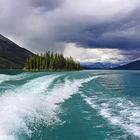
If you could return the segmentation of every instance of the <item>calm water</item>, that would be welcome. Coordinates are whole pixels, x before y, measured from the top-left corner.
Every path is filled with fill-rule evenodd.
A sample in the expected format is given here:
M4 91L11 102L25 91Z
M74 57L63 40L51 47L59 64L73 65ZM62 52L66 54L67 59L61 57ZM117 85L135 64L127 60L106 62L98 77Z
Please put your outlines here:
M93 71L71 72L62 72L52 73L48 72L34 73L22 73L14 71L1 71L0 78L0 140L135 140L140 139L140 71Z

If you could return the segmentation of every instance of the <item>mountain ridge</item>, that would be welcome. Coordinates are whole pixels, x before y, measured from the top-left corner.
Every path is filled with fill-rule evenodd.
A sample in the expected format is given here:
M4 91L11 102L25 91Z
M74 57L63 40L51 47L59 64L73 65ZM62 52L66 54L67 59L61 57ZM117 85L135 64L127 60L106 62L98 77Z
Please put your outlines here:
M15 68L20 69L24 67L24 64L27 59L28 58L32 56L33 54L32 52L26 49L21 47L9 39L0 34L0 68Z
M129 63L115 68L113 69L122 70L140 70L140 60L136 60L134 61Z

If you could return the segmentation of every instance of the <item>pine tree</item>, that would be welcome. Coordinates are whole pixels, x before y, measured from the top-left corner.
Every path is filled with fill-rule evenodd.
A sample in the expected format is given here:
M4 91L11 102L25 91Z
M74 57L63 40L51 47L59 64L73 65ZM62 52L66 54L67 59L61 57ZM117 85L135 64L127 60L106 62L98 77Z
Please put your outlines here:
M25 64L25 69L31 71L29 70L33 71L37 71L52 70L81 70L80 64L79 62L75 62L72 57L66 58L61 54L51 52L51 53L48 51L47 50L45 54L40 53L42 54L40 55L33 55L31 58L27 59L26 63Z

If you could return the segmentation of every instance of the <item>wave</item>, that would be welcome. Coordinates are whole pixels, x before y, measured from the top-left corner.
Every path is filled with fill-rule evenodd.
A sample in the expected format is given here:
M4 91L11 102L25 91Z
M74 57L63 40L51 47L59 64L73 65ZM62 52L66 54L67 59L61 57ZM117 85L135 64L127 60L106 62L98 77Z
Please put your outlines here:
M42 124L51 125L56 124L61 122L61 121L58 116L61 110L60 104L64 102L68 99L72 97L73 94L76 94L83 83L86 83L94 79L96 77L92 77L83 79L79 79L70 81L65 77L64 83L54 84L54 79L58 79L65 75L47 75L49 76L45 76L37 78L36 78L21 86L13 90L8 90L4 95L0 97L0 117L1 115L0 124L0 140L17 140L17 133L23 133L27 135L29 137L31 137L33 132L30 128L30 126L34 125L35 121L38 124ZM53 87L50 86L53 84ZM51 87L52 89L49 88Z
M82 95L82 96L88 105L89 105L94 109L96 109L101 116L105 119L112 125L117 126L124 130L126 132L136 137L140 138L140 124L139 126L140 120L140 109L139 105L136 104L136 101L135 103L127 99L119 97L105 97L103 94L102 97L97 95L96 97L96 95L92 97L87 97L89 96Z
M4 82L12 80L21 80L28 77L30 75L28 74L27 74L23 73L25 74L12 75L0 74L0 84L2 84Z
M1 115L0 124L0 139L3 140L14 140L16 139L15 136L18 131L22 131L28 135L29 136L30 136L32 132L29 130L28 125L29 125L28 122L33 122L35 118L39 118L41 119L43 117L41 113L39 115L38 111L43 111L43 107L44 109L46 105L46 103L42 101L44 101L44 96L40 94L42 92L46 90L55 78L57 78L59 77L55 75L51 75L49 76L45 76L38 78L32 80L20 87L14 90L9 90L5 92L7 93L0 97L0 117Z
M61 103L62 103L66 100L72 97L72 95L73 95L78 92L80 87L82 87L83 84L86 83L90 82L91 80L96 79L96 76L92 76L94 77L84 78L85 79L71 80L73 81L68 80L68 78L65 79L65 83L64 84L60 84L58 85L53 89L52 90L48 96L47 97L47 98L50 102L50 104Z

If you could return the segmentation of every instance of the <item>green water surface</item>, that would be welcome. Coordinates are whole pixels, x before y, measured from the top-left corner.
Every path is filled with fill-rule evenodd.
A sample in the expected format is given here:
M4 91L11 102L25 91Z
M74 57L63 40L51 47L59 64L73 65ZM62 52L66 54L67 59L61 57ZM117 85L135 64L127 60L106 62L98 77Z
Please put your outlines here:
M136 140L140 139L140 71L91 71L69 72L30 72L10 71L1 71L0 78L0 140Z

